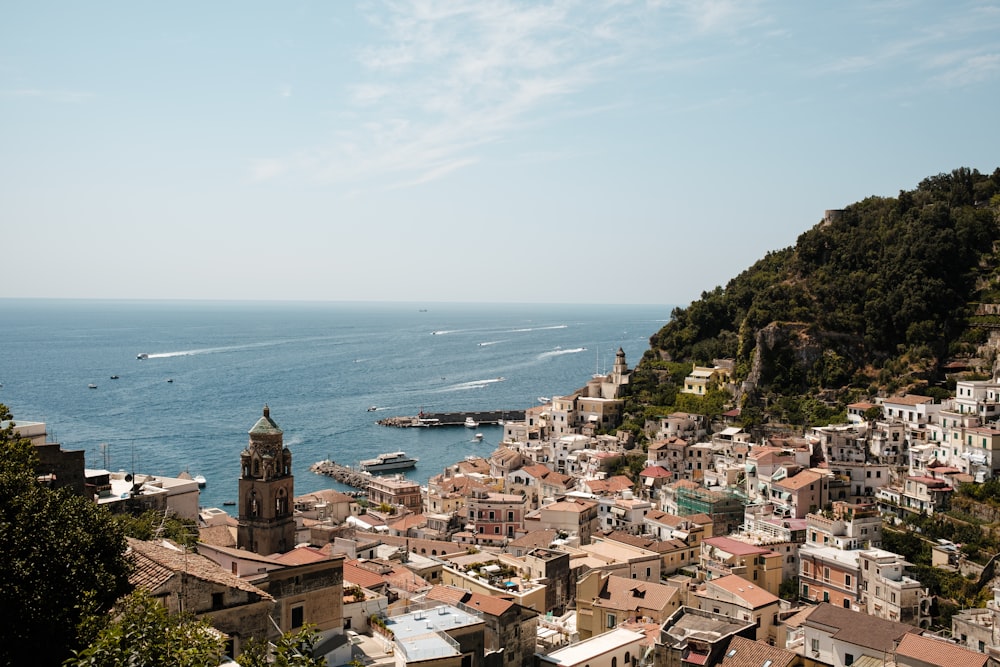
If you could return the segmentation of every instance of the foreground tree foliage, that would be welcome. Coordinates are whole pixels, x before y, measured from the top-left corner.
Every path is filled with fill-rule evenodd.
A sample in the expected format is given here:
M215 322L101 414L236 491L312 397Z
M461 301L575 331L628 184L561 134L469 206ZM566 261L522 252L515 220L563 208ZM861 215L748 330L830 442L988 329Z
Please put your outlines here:
M244 652L240 655L239 660L241 667L326 667L326 660L322 657L312 657L313 650L318 639L318 635L312 626L306 626L297 632L288 632L272 643L256 638L249 640L244 647Z
M187 615L170 615L163 606L144 592L136 591L122 599L116 606L113 613L102 618L94 619L96 635L90 645L65 663L66 667L117 667L123 665L138 667L169 665L176 667L216 667L225 661L225 638L206 621Z
M35 474L36 454L29 440L16 437L8 408L0 403L0 421L10 422L0 433L0 552L4 557L5 573L0 579L0 608L4 609L5 622L0 625L0 664L13 664L28 653L36 665L58 665L80 644L79 629L82 621L90 615L106 613L120 596L128 592L130 564L125 556L126 544L124 535L106 510L66 489L52 490L39 484Z

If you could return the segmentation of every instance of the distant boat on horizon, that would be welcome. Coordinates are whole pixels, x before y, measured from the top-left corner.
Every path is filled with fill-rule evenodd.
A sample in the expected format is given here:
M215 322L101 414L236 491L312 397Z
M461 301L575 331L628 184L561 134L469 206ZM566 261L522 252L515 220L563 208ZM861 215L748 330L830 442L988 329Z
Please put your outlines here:
M136 355L137 360L143 360L148 359L149 355L148 353L140 353Z

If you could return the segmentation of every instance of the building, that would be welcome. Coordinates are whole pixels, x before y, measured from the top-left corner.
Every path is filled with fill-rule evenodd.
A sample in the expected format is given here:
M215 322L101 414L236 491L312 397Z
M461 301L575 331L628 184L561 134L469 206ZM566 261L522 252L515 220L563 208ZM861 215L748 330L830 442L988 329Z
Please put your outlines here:
M711 537L702 542L699 566L699 577L706 581L732 574L738 575L748 582L766 590L774 595L778 594L783 572L783 555L765 546L758 546L728 537Z
M801 648L804 657L835 667L849 667L865 656L871 657L880 665L889 656L893 655L897 644L909 634L920 634L920 630L910 625L871 617L865 613L823 603L817 606L802 623L804 631L804 642Z
M680 607L682 602L679 589L669 585L635 580L599 570L592 570L579 579L577 586L577 629L582 640L608 631L627 621L662 623Z
M933 637L913 634L906 634L895 649L895 662L898 667L985 667L991 660L990 656L954 644L950 642Z
M400 475L391 476L373 476L368 483L367 493L370 504L375 508L385 505L395 510L400 507L414 514L422 514L423 501L419 484Z
M406 667L420 665L432 665L436 667L484 667L485 639L485 622L481 616L449 604L436 604L424 609L391 616L384 620L384 627L372 628L392 641L397 667Z
M475 534L477 544L501 546L523 532L526 499L520 495L475 491L466 501L470 528Z
M238 656L245 641L250 638L268 638L275 633L269 617L274 611L274 600L271 595L249 582L223 569L207 558L169 543L144 541L128 538L128 551L136 566L129 580L135 587L146 591L157 600L172 614L187 612L209 621L214 628L228 636L229 655Z
M15 436L30 440L38 457L36 464L36 474L50 488L70 488L77 495L85 495L85 450L63 450L59 444L49 442L45 422L16 422L13 428ZM0 424L0 429L6 429L11 422L3 420Z
M928 628L931 622L930 609L932 599L928 590L917 580L907 575L907 569L910 564L897 554L880 550L867 550L860 552L861 602L862 608L869 614L886 620L903 622L923 628Z
M241 476L238 483L239 505L239 524L237 534L237 547L265 555L287 551L294 547L296 526L293 514L294 485L291 451L283 446L283 432L270 417L269 408L265 404L262 416L249 431L249 444L241 454Z
M756 628L756 640L774 642L776 638L776 629L778 614L781 609L781 603L778 597L736 575L730 575L706 581L704 586L692 594L692 606L697 600L697 605L700 609L754 624Z
M539 614L511 601L447 586L435 586L426 596L427 601L442 602L474 613L482 617L484 623L485 663L487 667L518 667L531 664L535 650Z
M773 646L761 641L753 641L740 636L733 636L721 663L722 667L772 667L795 667L804 663L802 658L793 652Z
M539 667L625 667L637 664L643 655L642 644L645 639L645 634L622 628L615 629L589 638L556 650L546 655L537 653L535 664Z
M728 650L732 639L740 636L752 641L757 631L754 624L684 605L663 624L658 642L655 647L655 665L666 667L690 667L694 665L719 665Z

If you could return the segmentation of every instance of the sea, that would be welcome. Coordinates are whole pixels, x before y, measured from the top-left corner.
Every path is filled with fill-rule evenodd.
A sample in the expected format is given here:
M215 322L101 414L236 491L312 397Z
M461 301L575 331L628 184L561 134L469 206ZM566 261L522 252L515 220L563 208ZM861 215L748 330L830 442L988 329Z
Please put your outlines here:
M404 475L422 484L449 465L470 456L488 456L499 445L502 427L481 425L482 441L476 441L472 430L462 427L396 428L377 425L377 419L429 412L520 410L538 405L540 398L566 394L585 385L592 375L609 371L621 347L631 368L649 347L649 338L667 322L671 305L598 305L411 303L348 303L66 300L0 299L0 400L19 422L46 422L49 439L69 450L84 450L87 468L138 472L173 477L184 471L207 478L200 505L223 508L236 499L240 454L249 441L248 432L267 406L292 453L296 495L327 488L349 490L332 479L309 471L311 463L328 459L350 466L384 452L404 451L420 461Z

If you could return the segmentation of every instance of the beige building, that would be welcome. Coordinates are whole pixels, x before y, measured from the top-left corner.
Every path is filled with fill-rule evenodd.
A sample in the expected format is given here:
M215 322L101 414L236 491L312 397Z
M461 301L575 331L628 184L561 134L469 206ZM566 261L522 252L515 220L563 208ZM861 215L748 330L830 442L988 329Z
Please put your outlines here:
M782 609L780 599L776 596L736 575L730 575L705 582L704 586L692 594L692 604L696 601L699 608L746 622L755 624L757 629L756 640L774 642L777 635L777 624L778 612Z
M577 585L577 627L581 640L612 630L625 621L643 621L661 624L682 605L680 593L676 587L652 582L635 580L599 570L593 570L582 576Z
M598 527L598 502L577 498L570 498L543 506L539 509L537 522L533 522L532 529L554 529L559 534L567 536L574 535L579 536L579 544L589 544Z
M419 484L400 475L382 477L376 476L370 479L367 490L369 502L376 507L384 504L395 508L401 506L410 512L417 514L422 513L423 502Z
M269 618L274 608L274 598L260 588L221 568L209 559L176 546L138 540L128 538L129 553L135 563L135 569L130 578L131 583L160 601L170 614L177 614L183 611L209 621L217 630L226 634L230 643L230 655L238 656L247 638L269 638L275 633Z

